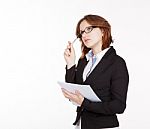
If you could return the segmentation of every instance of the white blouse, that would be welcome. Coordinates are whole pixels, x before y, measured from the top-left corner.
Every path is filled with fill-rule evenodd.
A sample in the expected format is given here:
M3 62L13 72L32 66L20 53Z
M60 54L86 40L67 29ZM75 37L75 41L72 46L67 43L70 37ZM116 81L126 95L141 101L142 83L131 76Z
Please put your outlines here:
M93 53L91 49L86 55L87 62L88 61L89 61L86 66L83 73L83 81L85 81L87 77L87 73L89 75L100 61L104 55L109 49L110 48L107 48L102 51L95 55L91 54ZM92 55L96 58L96 61L93 66L92 61Z

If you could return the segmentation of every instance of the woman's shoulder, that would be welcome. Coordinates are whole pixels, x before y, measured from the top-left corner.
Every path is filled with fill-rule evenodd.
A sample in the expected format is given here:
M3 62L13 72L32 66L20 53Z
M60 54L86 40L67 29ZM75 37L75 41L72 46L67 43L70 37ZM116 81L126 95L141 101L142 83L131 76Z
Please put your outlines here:
M121 68L122 67L126 67L126 62L124 58L119 55L116 54L114 63L115 67Z
M125 59L121 56L116 54L115 59L116 57L116 61L121 62L125 62Z
M120 62L124 62L125 64L125 60L122 56L118 55L118 54L113 46L110 47L110 54L111 52L110 56L111 55L114 57L115 61L119 63Z

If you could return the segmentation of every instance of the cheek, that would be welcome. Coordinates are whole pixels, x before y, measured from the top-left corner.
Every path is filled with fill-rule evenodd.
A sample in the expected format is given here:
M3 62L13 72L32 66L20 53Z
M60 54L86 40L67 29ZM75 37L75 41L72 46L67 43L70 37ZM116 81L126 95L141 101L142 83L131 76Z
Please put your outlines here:
M94 37L94 40L99 41L103 40L102 39L102 33L96 33Z
M98 35L101 39L103 35L103 34L100 30L98 33L97 31L97 37Z

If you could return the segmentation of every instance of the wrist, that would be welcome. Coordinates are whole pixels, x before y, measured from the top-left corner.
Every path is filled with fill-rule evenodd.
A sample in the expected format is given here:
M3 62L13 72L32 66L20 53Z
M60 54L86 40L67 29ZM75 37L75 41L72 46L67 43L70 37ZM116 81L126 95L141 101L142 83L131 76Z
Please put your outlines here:
M69 69L76 64L74 63L70 63L72 64L67 64L67 69Z

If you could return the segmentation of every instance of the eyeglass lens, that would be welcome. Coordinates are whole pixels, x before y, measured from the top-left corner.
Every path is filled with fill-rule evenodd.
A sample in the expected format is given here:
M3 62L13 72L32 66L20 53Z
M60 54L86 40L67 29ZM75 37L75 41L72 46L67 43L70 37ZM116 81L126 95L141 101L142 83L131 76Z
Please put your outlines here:
M91 25L90 27L86 27L84 31L86 33L90 33L93 29L93 27Z
M82 38L82 35L85 31L86 34L90 33L93 29L94 28L96 27L94 26L89 26L88 28L87 26L83 32L82 30L80 34Z

